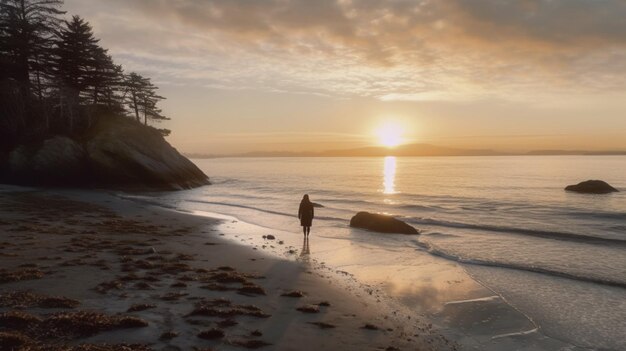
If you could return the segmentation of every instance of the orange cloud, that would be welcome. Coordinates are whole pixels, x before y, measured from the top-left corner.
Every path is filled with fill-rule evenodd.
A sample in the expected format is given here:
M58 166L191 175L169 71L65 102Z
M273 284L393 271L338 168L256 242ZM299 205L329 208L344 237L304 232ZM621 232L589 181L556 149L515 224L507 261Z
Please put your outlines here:
M277 0L257 1L235 0L148 0L120 1L70 0L68 4L100 16L110 15L98 23L97 30L106 42L115 43L111 51L124 59L129 67L151 67L162 79L235 89L245 88L296 91L345 96L355 95L393 99L465 99L496 95L511 97L533 96L540 90L542 95L584 91L595 92L626 87L626 2L618 0L520 0L514 1L470 0Z

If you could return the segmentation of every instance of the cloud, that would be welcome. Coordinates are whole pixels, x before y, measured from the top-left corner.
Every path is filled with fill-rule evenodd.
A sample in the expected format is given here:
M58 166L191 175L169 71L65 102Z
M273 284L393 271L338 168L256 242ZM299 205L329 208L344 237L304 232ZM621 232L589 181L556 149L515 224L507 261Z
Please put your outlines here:
M92 21L98 33L114 55L130 69L150 72L163 81L207 86L305 92L340 96L367 96L388 100L407 99L461 100L495 95L531 99L572 92L600 93L626 87L626 2L619 0L524 0L510 1L488 0L258 0L67 0L68 10L82 14Z

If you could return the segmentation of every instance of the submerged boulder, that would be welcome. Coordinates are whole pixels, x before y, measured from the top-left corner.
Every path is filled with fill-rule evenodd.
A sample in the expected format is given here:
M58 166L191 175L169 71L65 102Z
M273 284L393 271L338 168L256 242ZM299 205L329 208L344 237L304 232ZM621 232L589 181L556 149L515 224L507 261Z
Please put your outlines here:
M618 190L607 183L601 180L588 180L579 183L575 185L570 185L565 188L566 191L570 191L574 192L592 194L605 194L613 192L618 192Z
M350 222L350 226L353 227L365 229L377 232L386 233L411 234L419 234L418 230L410 225L391 216L366 212L360 212L353 216Z

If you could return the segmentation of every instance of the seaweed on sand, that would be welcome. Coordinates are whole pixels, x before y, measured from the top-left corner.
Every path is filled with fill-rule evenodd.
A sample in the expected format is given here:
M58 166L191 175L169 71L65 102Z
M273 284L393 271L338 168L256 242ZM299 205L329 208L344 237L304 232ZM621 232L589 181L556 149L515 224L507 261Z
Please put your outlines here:
M6 283L27 280L38 279L44 277L44 272L38 269L30 268L20 269L11 271L4 269L0 269L0 283Z
M10 330L22 332L35 339L49 339L70 338L90 336L103 331L140 327L144 327L149 324L138 317L119 315L108 315L97 312L80 311L74 312L60 312L51 314L43 318L35 315L20 311L11 311L0 314L0 327Z
M301 312L306 313L319 313L319 306L317 305L304 305L306 306L301 306L297 308L296 309Z
M47 296L25 291L10 291L1 293L0 294L0 307L16 307L27 308L31 307L48 308L76 308L80 303L79 301L59 296Z
M237 305L228 300L222 299L215 299L211 300L203 300L196 303L193 311L188 316L197 316L195 315L218 317L227 318L241 315L244 316L248 316L260 318L268 318L270 315L264 312L256 306L252 305Z
M144 304L134 304L129 307L127 311L128 312L136 312L143 311L149 309L155 308L157 306L154 304L148 304L142 303Z
M149 324L141 319L133 316L115 315L108 315L97 312L80 311L76 312L62 312L53 314L48 317L40 324L40 328L44 335L50 337L59 337L61 334L69 337L80 337L93 335L103 331L132 328L145 327Z

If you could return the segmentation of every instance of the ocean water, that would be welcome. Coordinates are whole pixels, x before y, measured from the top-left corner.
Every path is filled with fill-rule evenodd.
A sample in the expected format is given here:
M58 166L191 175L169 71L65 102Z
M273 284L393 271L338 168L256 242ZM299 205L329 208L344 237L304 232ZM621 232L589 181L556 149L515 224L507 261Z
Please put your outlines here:
M297 234L301 231L296 217L299 201L304 193L310 194L312 200L325 206L317 209L312 234L327 240L348 240L363 246L395 250L405 265L410 265L416 252L427 253L461 265L473 277L524 314L549 336L583 348L626 349L626 156L516 156L512 157L335 158L226 158L193 160L211 178L212 186L155 197L159 203L181 209L222 213L264 227ZM389 213L402 219L423 231L420 236L357 234L347 226L349 219L358 211ZM624 191L606 195L585 195L563 191L564 186L588 179L601 179Z

